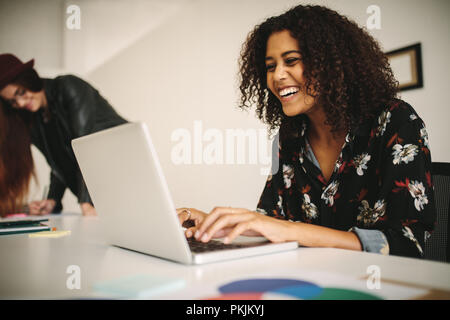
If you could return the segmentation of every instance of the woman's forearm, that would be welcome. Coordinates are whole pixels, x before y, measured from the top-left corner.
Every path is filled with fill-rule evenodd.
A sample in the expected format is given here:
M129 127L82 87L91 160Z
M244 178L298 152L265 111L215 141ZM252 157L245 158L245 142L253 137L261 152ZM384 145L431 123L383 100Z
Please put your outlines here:
M292 234L293 240L298 241L300 245L310 247L329 247L353 250L362 251L362 247L358 236L352 232L342 231L320 226L304 223L292 222Z

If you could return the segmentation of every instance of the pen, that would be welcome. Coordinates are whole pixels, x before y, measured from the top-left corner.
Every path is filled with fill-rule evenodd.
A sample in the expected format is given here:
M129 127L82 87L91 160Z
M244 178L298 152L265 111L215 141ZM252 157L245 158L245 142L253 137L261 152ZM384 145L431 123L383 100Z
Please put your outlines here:
M49 191L49 186L47 185L46 184L43 190L43 193L42 200L47 200Z
M49 191L49 186L47 185L45 185L43 190L42 201L47 200ZM42 212L42 208L43 210L42 206L39 211Z

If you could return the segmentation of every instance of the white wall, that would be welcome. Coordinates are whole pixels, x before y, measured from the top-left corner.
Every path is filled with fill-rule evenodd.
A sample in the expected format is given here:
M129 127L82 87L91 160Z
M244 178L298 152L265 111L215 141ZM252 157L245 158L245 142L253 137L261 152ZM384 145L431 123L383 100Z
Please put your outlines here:
M64 17L62 16L63 4L61 0L41 0L37 1L23 0L0 0L0 53L13 53L21 59L25 61L35 58L35 65L42 73L47 74L55 73L61 71L63 63L62 61L63 53L63 25Z
M80 8L80 29L63 28L64 47L63 60L67 69L83 75L95 69L106 62L112 57L128 47L173 15L185 4L191 0L134 0L130 1L116 0L79 0L75 1L63 0L63 7L67 8L74 3ZM64 11L65 17L69 18L71 12Z
M69 2L80 5L81 11L81 30L69 30L63 26L63 48L62 53L63 69L67 72L79 74L98 88L119 112L130 120L148 123L172 193L177 206L193 206L206 211L217 205L241 206L254 209L265 180L258 165L208 165L204 164L176 165L172 162L171 153L177 142L171 141L172 132L183 127L194 135L194 121L202 121L203 131L214 128L224 135L227 129L264 129L263 125L252 114L237 110L237 60L242 43L254 25L303 1L281 0L232 0L123 1L86 0ZM381 8L381 29L369 31L388 51L418 42L422 42L424 88L404 92L401 97L414 106L425 121L429 132L433 161L450 161L450 149L447 142L450 130L446 122L450 115L446 95L450 88L447 77L450 67L447 57L450 50L449 32L450 28L450 2L443 0L422 1L418 0L339 0L307 2L326 5L364 25L368 16L366 10L369 5L376 4ZM66 18L65 8L69 1L65 1L61 13ZM42 48L35 38L32 42L40 51ZM20 29L16 36L24 37L24 30ZM74 208L72 200L66 207ZM0 39L5 32L3 27L0 32ZM210 144L204 140L203 148Z

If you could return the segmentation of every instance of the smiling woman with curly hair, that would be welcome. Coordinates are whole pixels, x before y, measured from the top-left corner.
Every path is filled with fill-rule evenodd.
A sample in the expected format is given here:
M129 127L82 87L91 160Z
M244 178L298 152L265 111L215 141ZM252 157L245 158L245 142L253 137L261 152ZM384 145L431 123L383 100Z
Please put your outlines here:
M299 52L296 57L303 65L303 76L305 81L300 90L314 97L316 104L321 105L326 115L327 123L336 131L352 129L367 119L372 118L397 94L397 85L386 57L375 40L355 23L333 11L323 7L299 6L278 17L271 18L255 28L248 38L242 50L240 71L242 79L240 87L242 107L250 107L257 101L257 115L273 129L279 126L283 120L290 120L281 108L282 103L267 86L267 71L270 65L266 63L266 48L268 37L274 33L289 30L289 35L297 41Z
M180 223L188 219L195 221L196 225L186 230L186 236L206 242L213 237L225 237L224 242L229 244L237 235L263 236L274 242L295 241L304 246L341 248L422 258L425 241L434 227L435 211L431 174L431 158L425 125L413 108L397 97L398 88L387 59L374 39L354 22L332 10L319 6L303 6L299 5L281 15L267 19L250 33L242 49L240 60L241 91L241 109L256 107L256 115L274 131L279 128L277 159L269 176L255 212L246 209L218 207L207 214L195 209L178 209Z

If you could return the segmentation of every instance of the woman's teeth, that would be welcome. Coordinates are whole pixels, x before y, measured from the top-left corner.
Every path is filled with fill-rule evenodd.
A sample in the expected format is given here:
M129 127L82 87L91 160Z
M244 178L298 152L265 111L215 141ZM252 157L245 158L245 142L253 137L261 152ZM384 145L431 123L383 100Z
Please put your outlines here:
M289 96L289 95L297 93L300 90L296 87L290 87L285 89L284 89L280 91L279 90L279 94L283 97Z

